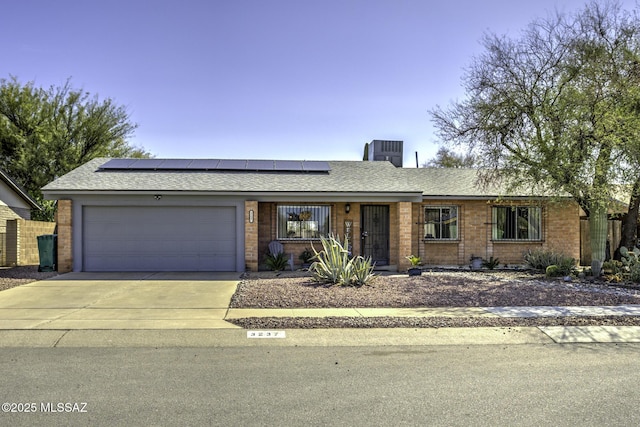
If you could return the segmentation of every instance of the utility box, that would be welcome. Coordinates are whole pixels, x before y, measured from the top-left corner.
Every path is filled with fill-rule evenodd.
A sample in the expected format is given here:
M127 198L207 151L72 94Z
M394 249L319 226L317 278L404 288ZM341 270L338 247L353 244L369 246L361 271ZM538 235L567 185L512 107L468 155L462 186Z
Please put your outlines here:
M45 235L37 236L39 257L40 261L38 271L43 272L47 272L56 271L57 265L57 235L52 234L50 235Z
M403 141L378 140L374 140L368 144L368 161L390 161L395 167L403 167Z

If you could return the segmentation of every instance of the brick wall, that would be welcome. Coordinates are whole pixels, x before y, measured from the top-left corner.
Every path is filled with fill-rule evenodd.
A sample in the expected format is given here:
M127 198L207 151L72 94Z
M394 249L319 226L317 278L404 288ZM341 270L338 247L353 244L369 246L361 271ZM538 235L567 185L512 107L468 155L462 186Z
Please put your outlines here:
M268 246L270 242L277 239L277 203L267 202L260 202L258 205L258 264L262 264L264 257L268 252ZM342 241L345 232L344 223L346 219L353 221L355 227L357 222L359 225L359 211L357 205L351 204L351 209L349 214L345 214L345 203L336 203L331 205L330 232L339 237ZM317 240L311 240L291 241L283 240L282 243L286 254L293 254L294 264L299 265L303 262L299 258L300 254L306 249L312 250L312 245L317 251L321 250L321 243ZM359 249L360 242L358 238L354 240L352 231L352 238L350 242L354 247L354 252ZM310 205L328 205L325 203L313 203ZM304 205L310 203L291 203L297 205Z
M262 263L264 257L268 250L268 246L271 241L275 239L277 227L276 224L276 208L274 203L260 202L258 205L258 266Z
M420 256L426 265L468 265L472 255L487 259L492 256L500 259L501 263L516 264L524 264L523 255L529 249L541 248L559 251L575 258L579 257L580 241L579 210L577 204L570 202L559 202L549 203L543 206L543 240L539 242L508 242L492 241L492 207L497 204L487 200L426 200L422 203L413 203L407 202L389 203L390 227L389 243L390 247L390 265L397 265L400 271L406 270L410 263L404 258L412 253ZM424 207L429 205L434 206L458 206L458 240L448 241L424 240ZM333 203L332 207L331 220L331 231L342 239L345 232L344 221L348 219L353 222L351 234L354 255L361 254L360 242L360 203L350 203L350 213L345 213L345 203ZM267 250L269 242L276 239L277 219L277 203L258 203L258 254L260 263ZM290 242L283 241L285 252L294 254L294 262L299 263L298 257L301 252L312 245L311 241ZM319 243L313 242L314 247L319 250ZM526 202L519 203L527 206Z
M350 220L352 224L350 242L353 254L357 255L361 254L360 203L349 203L350 209L347 214L345 207L347 203L331 203L331 218L330 231L342 241L346 232L345 221ZM264 255L268 252L268 244L273 240L277 240L277 203L261 202L258 205L258 245L259 263L262 263ZM394 265L398 263L399 250L398 245L398 217L399 213L396 204L388 204L390 208L390 263ZM290 241L282 240L285 253L294 255L294 263L301 264L299 256L305 249L311 249L313 245L317 251L321 249L320 241L314 240ZM411 215L411 204L407 203L405 209ZM311 203L314 205L327 203Z
M73 267L72 240L72 225L73 221L72 214L72 200L59 200L58 203L56 215L56 219L58 226L57 232L58 236L58 246L57 250L58 264L58 272L63 273L72 271Z
M412 245L412 249L420 254L425 264L434 265L468 265L472 256L477 256L487 259L492 256L499 259L501 263L524 264L523 254L532 249L547 249L557 251L578 259L580 252L580 239L579 208L575 202L550 202L543 205L542 232L542 241L530 242L492 241L492 207L498 204L485 200L470 201L466 200L443 201L439 200L427 200L422 204L413 204L414 218L418 218L413 229L414 236L423 234L424 206L458 206L458 239L451 241L421 240L416 249L416 244ZM519 202L520 205L531 205L531 203Z
M406 257L415 253L412 249L413 236L412 231L414 222L413 217L412 202L399 202L397 205L397 223L391 222L391 230L397 229L398 237L397 253L392 252L392 259L391 264L394 264L393 259L395 257L399 272L400 271L405 271L410 267L411 263ZM393 236L393 231L391 233Z
M259 205L257 201L245 201L245 213L244 217L245 225L245 259L246 269L250 271L257 271L259 262L258 241L258 229Z
M548 228L545 236L547 247L578 260L580 259L580 219L579 221L580 209L576 202L551 202L548 207Z
M7 238L7 245L6 264L12 266L39 265L39 253L38 249L37 236L51 234L55 232L56 223L52 222L33 221L22 219L13 219L6 222Z
M15 245L15 239L14 241L11 255L12 259L12 264L8 264L7 260L6 231L6 225L7 221L21 218L26 219L30 219L30 210L26 208L17 208L4 205L0 205L0 265L4 266L11 265L15 265L15 260L17 256Z
M19 208L11 207L4 205L0 205L0 233L6 232L6 221L20 218L25 219L30 219L30 210L25 208Z

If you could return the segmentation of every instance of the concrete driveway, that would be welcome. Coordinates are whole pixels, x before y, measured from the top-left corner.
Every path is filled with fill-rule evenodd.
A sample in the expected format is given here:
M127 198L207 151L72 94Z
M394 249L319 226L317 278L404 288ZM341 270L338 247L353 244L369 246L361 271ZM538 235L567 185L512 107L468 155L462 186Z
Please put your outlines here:
M177 273L69 273L46 280L35 282L0 292L0 330L30 329L35 330L103 329L191 329L238 328L223 320L227 312L231 298L239 281L239 273Z

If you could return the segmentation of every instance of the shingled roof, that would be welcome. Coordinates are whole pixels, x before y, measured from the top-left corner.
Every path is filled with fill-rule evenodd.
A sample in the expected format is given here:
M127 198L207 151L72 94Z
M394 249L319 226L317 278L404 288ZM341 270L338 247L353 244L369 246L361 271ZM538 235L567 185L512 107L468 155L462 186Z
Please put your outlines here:
M4 170L0 169L0 179L6 184L27 203L33 209L42 210L42 208L27 192L27 191L8 175Z
M110 158L96 158L48 184L42 189L46 197L55 198L65 194L139 192L187 192L207 194L294 193L317 193L401 194L413 197L496 197L501 195L499 187L480 189L476 184L477 171L472 169L457 169L425 168L415 169L394 167L389 161L327 161L330 170L309 172L299 171L209 170L156 170L100 169Z

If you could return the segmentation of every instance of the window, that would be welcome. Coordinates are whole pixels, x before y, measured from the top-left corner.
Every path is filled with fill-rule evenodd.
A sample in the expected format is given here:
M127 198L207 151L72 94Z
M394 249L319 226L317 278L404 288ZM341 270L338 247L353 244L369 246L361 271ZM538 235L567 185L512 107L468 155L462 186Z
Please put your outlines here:
M458 208L454 206L444 206L440 207L430 206L425 208L424 239L458 239L457 226Z
M329 233L330 206L310 206L306 205L294 206L278 206L278 228L277 239L318 239L322 236L327 236Z
M492 236L494 240L524 240L528 241L537 240L541 240L541 208L537 207L493 207L493 225Z

